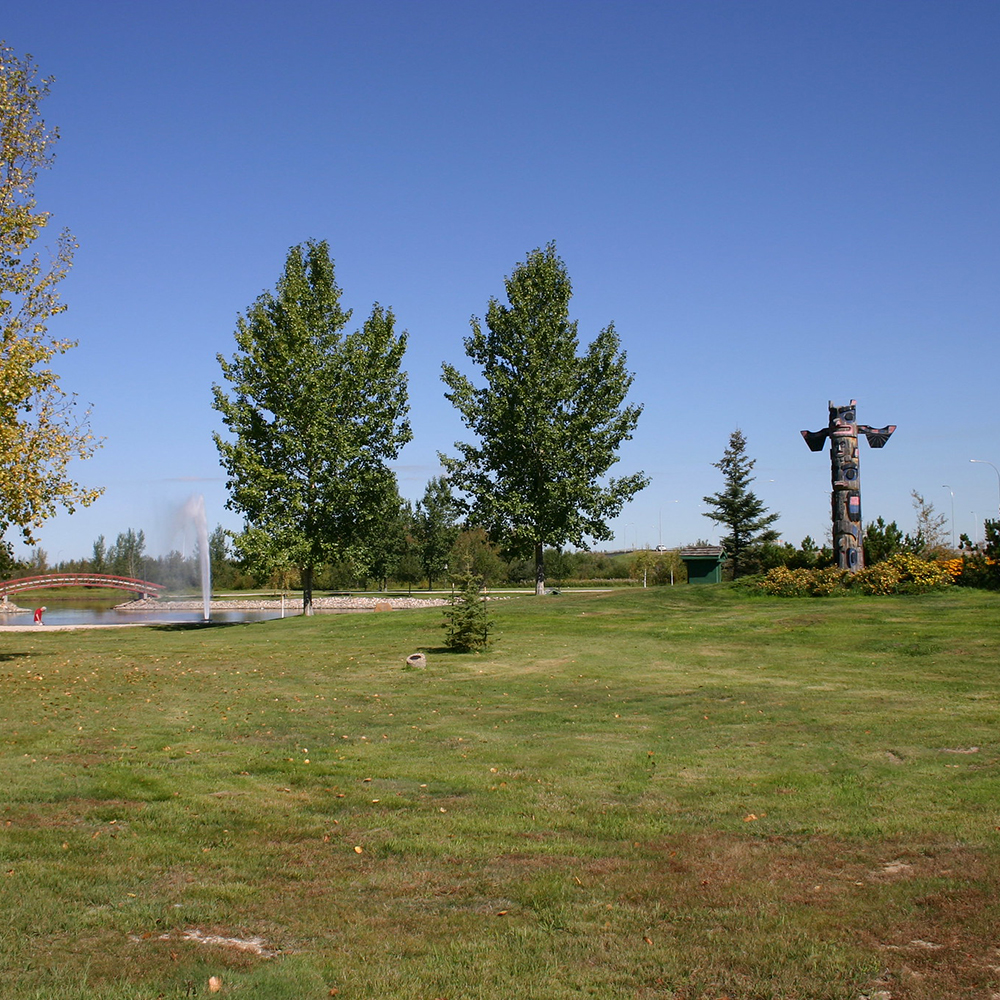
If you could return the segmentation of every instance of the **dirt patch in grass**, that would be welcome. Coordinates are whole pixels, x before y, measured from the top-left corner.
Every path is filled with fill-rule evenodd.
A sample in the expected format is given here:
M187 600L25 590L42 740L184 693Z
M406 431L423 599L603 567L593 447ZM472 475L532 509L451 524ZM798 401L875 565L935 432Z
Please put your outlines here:
M621 845L619 853L596 857L515 851L487 858L471 855L385 857L370 840L361 856L341 845L299 843L288 864L275 857L274 879L255 886L252 908L263 922L281 912L289 941L335 940L349 928L352 936L387 935L389 940L444 942L457 933L490 937L494 918L523 934L564 935L566 948L582 940L606 941L606 955L597 950L587 961L619 963L633 946L650 963L686 976L693 968L729 997L757 996L755 985L798 961L801 970L782 972L788 996L828 996L822 992L791 992L795 983L832 982L836 968L868 969L857 988L888 991L894 1000L923 1000L954 996L987 997L997 981L1000 864L989 851L951 845L912 847L811 837L748 837L708 833ZM298 904L289 912L283 904L293 891Z
M991 852L949 845L900 854L883 844L840 843L826 838L746 840L708 836L660 843L663 863L641 865L640 887L626 889L619 898L636 906L651 894L661 893L689 922L700 914L719 914L724 927L765 923L768 916L816 934L817 938L877 955L884 969L870 984L889 992L894 1000L929 1000L943 997L990 996L1000 980L1000 954L996 938L997 889L1000 884L1000 863ZM751 936L742 938L747 957L758 947ZM733 955L734 969L739 970L745 960ZM620 873L606 872L603 877L613 883ZM732 922L732 914L741 912L748 920Z

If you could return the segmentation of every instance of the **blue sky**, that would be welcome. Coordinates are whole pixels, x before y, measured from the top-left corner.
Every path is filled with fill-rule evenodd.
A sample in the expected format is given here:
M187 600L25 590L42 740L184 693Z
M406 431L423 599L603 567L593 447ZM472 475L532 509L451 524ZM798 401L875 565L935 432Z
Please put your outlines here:
M40 536L50 561L87 556L96 537L142 527L154 554L178 546L171 513L192 493L204 494L210 524L236 528L211 434L222 426L210 404L218 353L232 355L236 314L277 281L288 247L312 238L329 240L346 304L360 323L375 300L392 307L410 339L407 357L414 438L396 465L403 495L416 499L464 428L442 394L441 361L466 365L461 340L526 252L554 239L574 282L573 314L585 342L613 320L636 376L631 396L646 409L615 471L645 470L653 482L616 520L617 544L679 544L719 536L700 499L722 485L717 462L734 427L741 427L757 462L755 487L792 543L829 532L829 460L808 450L798 431L825 426L827 401L859 400L859 421L899 428L882 452L861 445L862 513L914 526L909 492L916 488L945 513L965 532L998 508L998 475L970 457L1000 465L997 400L1000 233L1000 6L993 2L588 2L410 0L154 3L57 1L5 11L2 36L56 79L43 115L62 132L55 164L37 183L38 201L81 245L62 294L70 309L49 330L80 343L58 363L65 387L93 406L92 428L106 443L75 475L107 492L92 508L48 522Z

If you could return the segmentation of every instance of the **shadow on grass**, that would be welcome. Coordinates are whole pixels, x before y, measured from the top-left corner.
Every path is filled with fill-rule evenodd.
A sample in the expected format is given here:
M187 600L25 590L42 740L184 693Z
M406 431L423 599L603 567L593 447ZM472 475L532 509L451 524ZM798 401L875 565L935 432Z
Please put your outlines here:
M259 624L258 622L220 621L209 621L169 622L158 624L151 624L146 627L152 630L171 632L226 628L248 624Z
M417 647L416 651L428 655L432 655L466 656L477 651L455 649L443 646L436 647Z
M5 662L21 658L29 657L33 654L26 652L2 652L0 655L0 662Z

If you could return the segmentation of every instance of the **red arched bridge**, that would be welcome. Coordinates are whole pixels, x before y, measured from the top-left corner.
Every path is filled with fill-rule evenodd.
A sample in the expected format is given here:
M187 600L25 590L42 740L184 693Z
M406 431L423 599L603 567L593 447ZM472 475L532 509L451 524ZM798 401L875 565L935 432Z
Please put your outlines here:
M0 602L4 602L13 594L28 591L64 587L94 587L121 590L132 593L141 598L158 596L165 589L162 585L138 579L115 574L85 573L55 573L44 575L11 579L0 582Z

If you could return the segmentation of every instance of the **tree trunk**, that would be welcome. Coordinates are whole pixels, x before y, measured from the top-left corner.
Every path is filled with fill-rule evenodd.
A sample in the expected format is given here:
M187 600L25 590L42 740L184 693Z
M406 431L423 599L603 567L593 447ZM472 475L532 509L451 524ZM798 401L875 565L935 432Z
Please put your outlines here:
M303 615L310 616L314 614L312 595L313 583L313 566L302 567L301 575L302 579L303 601Z
M540 541L535 543L535 595L540 596L544 595L545 589L545 574L543 554L543 545Z

